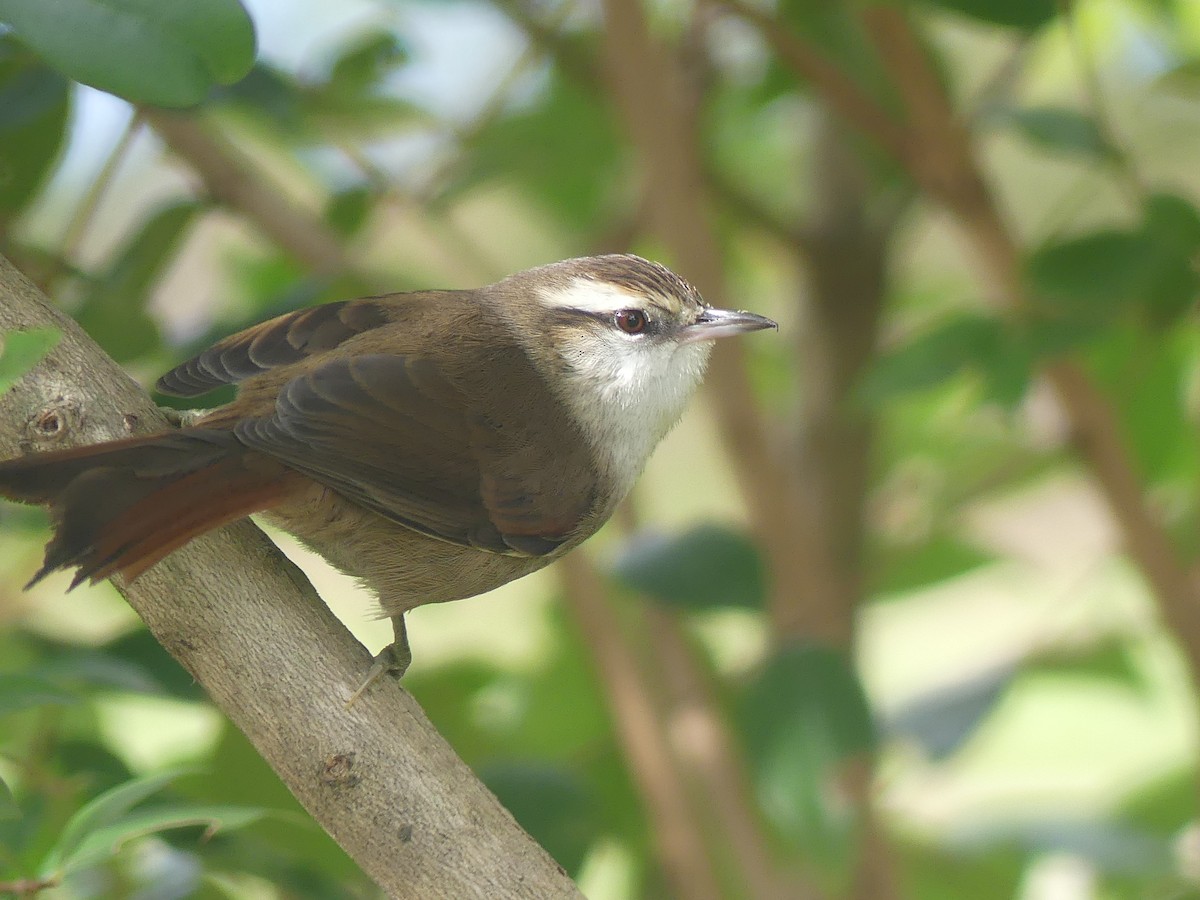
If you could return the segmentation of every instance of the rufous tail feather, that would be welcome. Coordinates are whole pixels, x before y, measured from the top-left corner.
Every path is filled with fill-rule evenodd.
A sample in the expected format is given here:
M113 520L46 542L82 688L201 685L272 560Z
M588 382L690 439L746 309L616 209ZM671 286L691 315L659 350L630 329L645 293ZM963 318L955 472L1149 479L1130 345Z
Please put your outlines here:
M88 579L96 582L120 573L129 581L198 535L280 503L297 484L300 475L269 458L250 452L227 430L196 428L61 451L34 454L0 463L0 497L49 506L55 533L47 546L44 564L30 582L31 586L56 569L78 567L71 588Z

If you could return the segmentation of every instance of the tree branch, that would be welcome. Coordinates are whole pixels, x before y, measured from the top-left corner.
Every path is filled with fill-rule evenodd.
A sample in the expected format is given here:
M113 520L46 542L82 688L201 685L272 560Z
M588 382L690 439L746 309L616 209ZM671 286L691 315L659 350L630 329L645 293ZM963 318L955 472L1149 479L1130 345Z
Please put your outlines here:
M200 178L208 194L216 201L254 221L267 236L292 257L310 267L318 275L356 274L371 282L362 265L347 253L337 235L322 223L316 215L300 208L286 197L285 192L229 141L194 116L144 108L143 116L173 152L188 164Z
M716 870L688 798L687 789L672 753L662 718L641 676L638 660L628 647L596 571L584 553L575 553L556 563L565 587L568 608L584 636L607 696L621 746L653 827L657 855L675 895L688 900L716 900L720 895Z
M164 560L132 585L117 585L157 639L204 687L214 702L240 728L313 817L391 897L580 897L565 873L520 827L436 732L412 697L390 683L370 692L350 711L343 703L370 664L368 654L323 604L302 574L251 523L243 522L199 539ZM146 395L69 319L52 307L8 262L0 256L0 333L53 325L64 335L52 354L0 399L0 455L98 442L166 425Z

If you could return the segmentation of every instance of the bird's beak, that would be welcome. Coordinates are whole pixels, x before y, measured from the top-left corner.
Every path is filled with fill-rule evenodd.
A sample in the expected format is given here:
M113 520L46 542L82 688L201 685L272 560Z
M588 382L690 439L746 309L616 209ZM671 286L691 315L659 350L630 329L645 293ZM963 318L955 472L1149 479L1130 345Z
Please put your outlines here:
M777 323L770 319L750 312L710 308L706 308L694 324L686 326L681 333L682 343L688 343L711 340L769 328L778 328Z

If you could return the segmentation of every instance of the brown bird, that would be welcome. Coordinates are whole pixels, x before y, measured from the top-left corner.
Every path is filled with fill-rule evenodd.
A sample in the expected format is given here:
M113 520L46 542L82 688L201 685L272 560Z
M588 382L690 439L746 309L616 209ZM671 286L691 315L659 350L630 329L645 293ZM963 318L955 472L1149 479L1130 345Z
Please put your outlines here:
M198 535L257 512L372 589L394 625L395 642L380 653L354 699L384 671L401 674L411 660L403 616L417 605L471 597L538 570L591 536L611 516L701 380L713 339L776 326L763 316L708 307L693 287L663 266L627 254L569 260L525 271L478 290L401 293L328 304L280 316L227 338L163 376L156 387L164 394L194 398L225 384L239 384L237 398L178 430L0 462L0 496L49 506L55 531L33 584L55 569L77 567L73 586L119 574L129 581Z

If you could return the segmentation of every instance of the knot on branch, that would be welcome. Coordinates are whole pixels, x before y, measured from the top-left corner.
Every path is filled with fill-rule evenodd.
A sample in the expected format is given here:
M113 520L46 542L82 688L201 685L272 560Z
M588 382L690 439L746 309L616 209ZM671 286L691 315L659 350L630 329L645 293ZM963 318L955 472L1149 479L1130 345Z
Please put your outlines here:
M79 428L81 417L81 404L76 400L60 395L33 412L26 420L22 444L24 449L43 449L52 447L66 440L68 436Z

